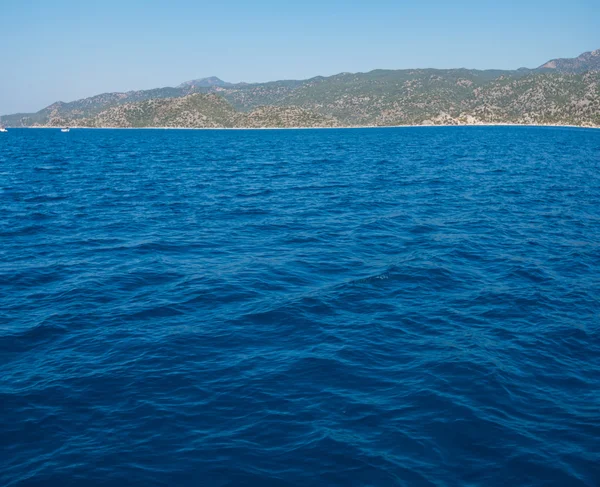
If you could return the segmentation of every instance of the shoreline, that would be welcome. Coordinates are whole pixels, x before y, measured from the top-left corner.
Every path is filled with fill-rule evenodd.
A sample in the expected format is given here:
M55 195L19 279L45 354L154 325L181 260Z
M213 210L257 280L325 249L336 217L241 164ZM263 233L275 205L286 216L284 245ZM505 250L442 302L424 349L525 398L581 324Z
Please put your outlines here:
M528 124L506 123L500 123L494 124L491 123L487 124L450 124L406 125L395 125L377 126L373 125L357 126L321 127L304 127L300 126L294 127L159 127L99 127L69 126L70 129L111 130L321 130L325 129L330 130L341 129L339 130L356 129L381 129L404 128L425 128L448 127L510 127L551 128L563 128L594 129L599 130L600 126L590 126L559 124ZM64 127L50 127L46 126L26 127L9 127L6 129L50 129L59 130Z

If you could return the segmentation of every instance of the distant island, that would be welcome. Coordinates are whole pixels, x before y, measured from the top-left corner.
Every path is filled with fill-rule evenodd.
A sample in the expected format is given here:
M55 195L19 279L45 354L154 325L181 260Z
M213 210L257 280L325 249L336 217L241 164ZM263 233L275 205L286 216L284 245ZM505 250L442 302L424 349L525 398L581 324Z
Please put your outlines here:
M227 83L215 77L189 81L175 87L120 93L107 93L69 103L57 102L36 113L7 115L2 117L3 124L9 127L48 127L135 128L154 127L177 128L264 128L429 125L523 124L600 127L600 48L573 59L553 59L535 69L501 70L441 69L377 70L366 73L343 73L328 77L260 83Z

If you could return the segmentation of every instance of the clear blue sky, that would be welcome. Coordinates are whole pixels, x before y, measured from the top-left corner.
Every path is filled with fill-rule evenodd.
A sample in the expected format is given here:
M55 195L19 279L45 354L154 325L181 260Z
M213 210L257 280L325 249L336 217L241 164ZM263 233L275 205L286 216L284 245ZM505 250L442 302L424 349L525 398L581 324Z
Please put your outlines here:
M537 66L554 57L574 57L582 52L600 48L600 0L376 0L269 1L211 0L0 0L0 113L38 110L57 100L68 101L104 92L172 86L187 80L214 75L228 81L259 81L299 78L384 68L396 69L422 67L512 68Z

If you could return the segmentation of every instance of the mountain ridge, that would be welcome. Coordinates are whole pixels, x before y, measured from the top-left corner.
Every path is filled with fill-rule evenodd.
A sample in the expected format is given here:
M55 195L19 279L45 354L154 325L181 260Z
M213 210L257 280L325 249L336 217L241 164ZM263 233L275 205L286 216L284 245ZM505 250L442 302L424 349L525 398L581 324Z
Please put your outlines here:
M177 126L175 120L183 127L224 126L254 126L261 123L265 126L346 126L454 123L522 123L537 122L590 126L600 125L600 84L598 80L600 49L582 54L576 58L551 60L536 69L521 68L517 70L420 69L396 70L377 69L364 73L340 73L329 77L319 76L303 80L282 80L263 83L228 83L215 76L188 81L177 86L126 92L106 93L70 102L56 102L34 114L16 114L2 117L5 125L16 127L79 126L130 126ZM222 111L233 111L228 118L207 116ZM191 95L212 95L207 98L195 97Z
M552 70L563 73L579 73L594 70L600 70L600 49L583 53L575 58L559 58L551 60L539 67L538 70Z
M222 87L226 87L233 86L233 83L226 82L215 76L211 76L211 77L196 79L184 82L177 86L176 88L199 88Z

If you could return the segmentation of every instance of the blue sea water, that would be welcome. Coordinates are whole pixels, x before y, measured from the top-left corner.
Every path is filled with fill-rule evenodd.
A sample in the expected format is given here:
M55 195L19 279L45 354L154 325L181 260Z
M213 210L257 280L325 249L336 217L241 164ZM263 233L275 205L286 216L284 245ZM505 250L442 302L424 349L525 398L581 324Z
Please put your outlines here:
M413 486L600 485L600 131L562 128L474 127L283 131L85 130L12 130L0 136L0 483L4 486L219 486L402 485Z

